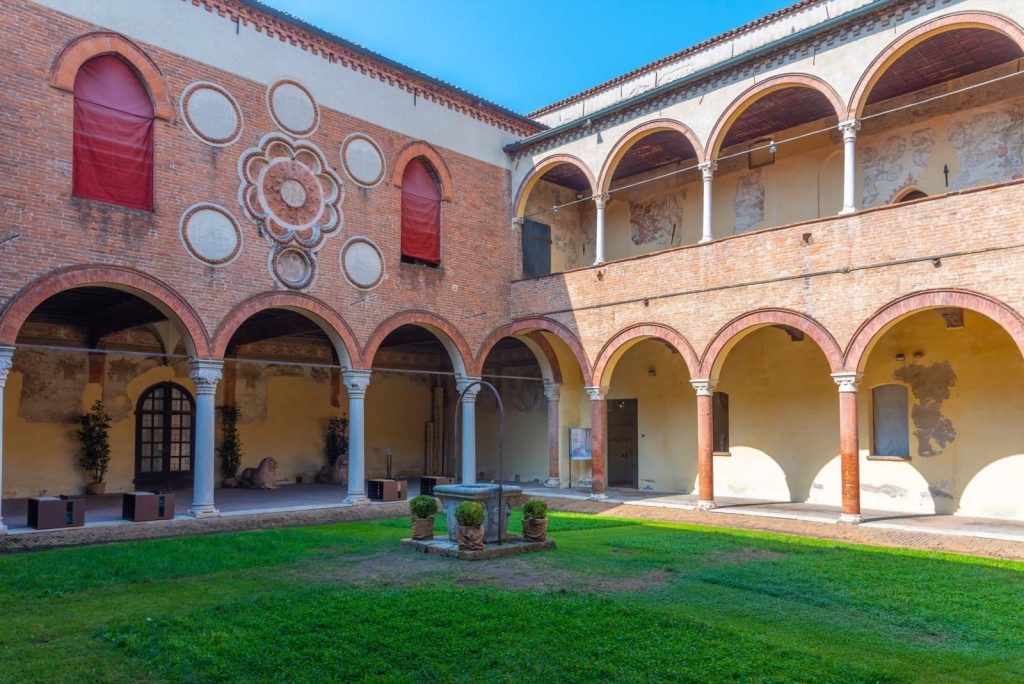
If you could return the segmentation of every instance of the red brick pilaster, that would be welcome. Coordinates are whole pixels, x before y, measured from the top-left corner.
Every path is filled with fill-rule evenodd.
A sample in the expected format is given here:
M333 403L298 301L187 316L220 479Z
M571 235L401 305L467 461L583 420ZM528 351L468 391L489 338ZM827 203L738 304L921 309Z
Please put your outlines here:
M592 497L597 498L605 498L606 480L606 438L607 408L606 397L610 387L595 386L586 388L591 400L591 444L592 466Z
M857 388L860 378L859 374L851 372L833 373L833 377L839 388L841 472L842 486L842 505L840 522L855 523L860 522L861 517L860 498L858 416L858 401Z
M714 489L713 456L713 394L717 380L699 379L690 381L697 394L697 430L698 452L698 505L703 511L715 507Z

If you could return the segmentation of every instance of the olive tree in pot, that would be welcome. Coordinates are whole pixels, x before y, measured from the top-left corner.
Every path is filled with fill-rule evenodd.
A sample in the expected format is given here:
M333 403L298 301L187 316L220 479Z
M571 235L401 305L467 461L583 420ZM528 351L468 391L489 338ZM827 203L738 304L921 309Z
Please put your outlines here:
M484 550L484 531L483 527L484 515L483 507L475 501L462 501L455 509L455 517L458 524L457 531L457 540L459 549L477 551Z
M413 498L410 502L410 507L412 514L412 538L415 540L428 540L433 539L434 521L434 517L438 510L437 501L432 497L424 495L420 495Z
M96 400L92 406L89 412L78 416L79 427L78 434L82 447L82 455L79 463L91 479L85 487L88 494L103 494L105 490L105 475L109 466L110 456L110 447L108 434L111 424L111 418L105 411L102 401Z
M539 542L546 541L548 504L545 501L537 499L530 499L524 503L522 508L523 514L523 519L522 523L523 531L523 538L528 541Z

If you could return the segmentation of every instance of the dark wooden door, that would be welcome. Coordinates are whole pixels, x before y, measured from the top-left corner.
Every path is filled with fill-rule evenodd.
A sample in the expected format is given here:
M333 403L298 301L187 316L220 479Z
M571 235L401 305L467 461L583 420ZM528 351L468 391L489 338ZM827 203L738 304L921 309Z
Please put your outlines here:
M631 487L638 487L638 411L636 399L608 399L607 438L607 458L608 486Z
M523 224L522 231L523 277L535 277L551 274L551 230L549 225L526 219Z
M193 477L195 408L193 398L185 388L172 382L163 382L149 388L141 395L136 408L136 450L135 481L136 489L171 489L191 486Z

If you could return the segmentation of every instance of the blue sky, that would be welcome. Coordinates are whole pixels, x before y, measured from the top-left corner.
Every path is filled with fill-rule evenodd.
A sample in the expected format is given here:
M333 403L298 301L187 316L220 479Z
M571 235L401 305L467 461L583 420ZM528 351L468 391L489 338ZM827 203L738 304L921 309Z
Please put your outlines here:
M262 0L268 5L285 11L400 62L521 113L527 113L791 4L792 0L408 0Z

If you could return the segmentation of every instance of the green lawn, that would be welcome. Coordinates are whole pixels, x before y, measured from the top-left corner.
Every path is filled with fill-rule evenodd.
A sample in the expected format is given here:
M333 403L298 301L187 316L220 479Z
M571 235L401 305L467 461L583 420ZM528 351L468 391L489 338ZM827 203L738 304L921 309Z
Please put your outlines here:
M1024 682L1024 564L908 551L902 552L764 534L553 513L549 531L559 545L557 551L479 563L460 562L399 549L397 541L407 534L407 519L162 540L0 557L0 682L118 681L251 682L361 681L674 682L798 681L803 682Z

